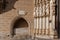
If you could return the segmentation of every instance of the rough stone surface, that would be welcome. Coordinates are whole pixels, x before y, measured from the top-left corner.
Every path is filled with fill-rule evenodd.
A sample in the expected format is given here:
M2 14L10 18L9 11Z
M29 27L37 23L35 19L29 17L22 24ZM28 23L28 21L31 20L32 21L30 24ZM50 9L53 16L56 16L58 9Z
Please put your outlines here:
M34 33L33 34L34 30L33 32L34 28L33 30L34 24L34 15L33 17L34 9L34 0L16 0L18 1L14 0L6 0L8 3L6 8L8 9L4 10L6 11L1 14L0 15L0 40L46 40L44 39L39 38L33 39L32 39L29 37L26 38L24 35L28 34L33 35ZM27 21L28 25L28 32L25 32L22 36L14 35L14 37L12 38L10 38L11 34L13 30L13 28L15 21L19 19L20 18L22 18ZM19 13L20 9L21 10L25 11L26 14L21 16ZM19 34L21 35L20 32ZM23 25L25 25L24 23ZM12 9L11 10L11 8L12 8ZM52 8L51 7L51 9L52 9ZM22 22L21 21L21 23L22 23ZM45 26L44 25L44 27L45 27ZM17 31L17 30L16 29L16 31ZM22 30L22 32L23 32L23 31ZM38 31L37 30L37 32L38 32ZM51 30L51 32L52 32L52 31ZM43 32L43 34L44 34L44 33ZM49 38L49 40L50 40L50 39Z
M7 10L10 9L11 6L13 5L13 7L12 7L13 9L9 10L9 11L7 11L0 14L0 33L1 35L0 36L3 36L6 35L8 37L8 35L10 35L12 31L13 25L16 20L20 18L22 18L25 19L27 22L28 23L28 30L30 26L33 27L33 16L32 15L33 15L33 7L34 7L33 0L18 0L17 2L16 0L7 0L9 3L7 7ZM25 15L24 16L19 15L19 10L24 10L25 11L25 13L28 13ZM14 2L16 3L13 5ZM13 7L15 7L13 8ZM15 1L16 1L16 2ZM15 9L14 9L15 8ZM29 32L28 33L29 33Z
M12 38L4 38L0 39L1 40L60 40L58 39L49 39L37 38L32 39L30 36L16 36Z

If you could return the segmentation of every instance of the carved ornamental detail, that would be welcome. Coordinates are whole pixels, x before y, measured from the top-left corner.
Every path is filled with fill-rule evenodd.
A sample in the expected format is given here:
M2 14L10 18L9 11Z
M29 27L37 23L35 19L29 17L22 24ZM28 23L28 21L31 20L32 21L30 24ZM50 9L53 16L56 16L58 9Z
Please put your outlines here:
M35 4L34 13L34 36L36 36L41 35L39 36L44 35L45 35L49 36L53 38L55 26L55 0L35 0Z

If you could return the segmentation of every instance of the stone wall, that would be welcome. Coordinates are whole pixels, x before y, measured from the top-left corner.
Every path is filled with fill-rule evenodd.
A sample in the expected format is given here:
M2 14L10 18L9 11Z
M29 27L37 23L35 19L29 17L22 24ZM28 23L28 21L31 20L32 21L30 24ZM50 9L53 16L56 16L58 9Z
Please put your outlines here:
M27 27L31 28L29 27L33 27L33 6L34 8L33 0L16 0L18 1L14 0L7 0L8 3L6 7L6 11L5 9L0 15L0 33L1 35L0 36L4 36L4 35L8 36L9 35L10 36L12 31L13 25L16 19L17 20L19 18L23 18L28 22L29 26ZM22 16L20 15L19 14L19 10L24 10L27 14Z

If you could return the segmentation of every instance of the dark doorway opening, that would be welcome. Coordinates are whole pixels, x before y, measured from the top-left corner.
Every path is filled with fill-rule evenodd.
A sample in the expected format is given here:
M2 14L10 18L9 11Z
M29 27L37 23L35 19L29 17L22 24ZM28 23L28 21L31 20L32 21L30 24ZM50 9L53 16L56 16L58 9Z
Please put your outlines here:
M26 20L22 18L20 18L16 20L13 26L12 31L12 36L16 35L17 31L21 33L20 31L24 32L24 31L28 29L28 24Z
M58 37L60 40L60 0L58 0Z
M55 30L56 28L58 38L60 38L60 17L59 19L60 15L60 0L54 0L56 1L55 12L56 12L55 15L55 21L56 19L55 24Z

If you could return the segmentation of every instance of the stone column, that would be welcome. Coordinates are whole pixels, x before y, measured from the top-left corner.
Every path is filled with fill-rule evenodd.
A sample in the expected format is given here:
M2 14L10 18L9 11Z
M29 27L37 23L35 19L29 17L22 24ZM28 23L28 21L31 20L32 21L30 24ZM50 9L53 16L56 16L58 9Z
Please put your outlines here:
M49 20L50 12L50 0L46 0L46 35L49 35L50 31L49 28L50 28L49 24Z
M53 39L54 35L54 28L55 30L54 26L55 28L54 23L56 23L52 20L56 18L52 15L55 14L55 5L54 7L55 3L55 0L50 0L50 22L51 20L50 25L50 34Z
M42 2L43 1L39 0L40 3L39 10L40 22L39 20L40 24L39 23L40 27L39 25L39 32L41 36L42 32L42 22L43 24L42 19Z
M46 0L42 0L43 10L42 9L43 13L42 12L43 19L43 25L42 28L43 26L42 31L43 32L42 35L45 35L46 29L46 23L44 22L46 22L45 18L46 8Z

